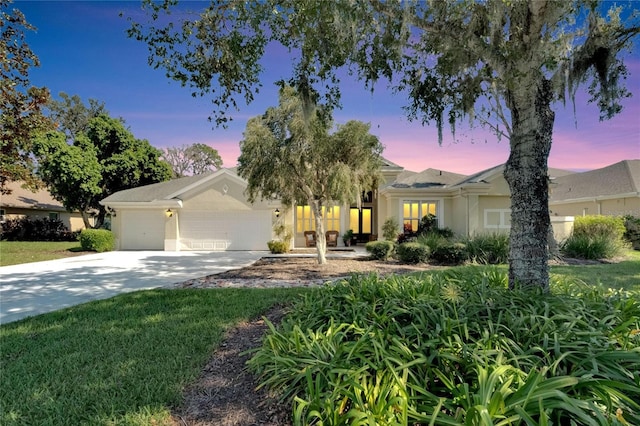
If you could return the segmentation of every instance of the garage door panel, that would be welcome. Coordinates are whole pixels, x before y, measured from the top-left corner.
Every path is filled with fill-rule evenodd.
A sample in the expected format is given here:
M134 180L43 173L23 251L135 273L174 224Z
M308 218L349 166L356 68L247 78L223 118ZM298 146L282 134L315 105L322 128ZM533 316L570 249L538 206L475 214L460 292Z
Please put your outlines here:
M164 250L165 224L165 218L163 212L153 211L122 211L122 232L120 233L121 245L121 249L126 250Z
M256 211L237 211L219 212L197 211L180 211L180 232L181 248L188 250L265 250L267 241L271 239L271 211L260 210Z

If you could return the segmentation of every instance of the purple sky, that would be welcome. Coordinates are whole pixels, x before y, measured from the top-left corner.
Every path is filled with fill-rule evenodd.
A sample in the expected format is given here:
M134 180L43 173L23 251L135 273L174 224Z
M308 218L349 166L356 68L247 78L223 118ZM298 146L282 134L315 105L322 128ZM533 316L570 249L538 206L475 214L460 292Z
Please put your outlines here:
M216 128L207 120L212 108L209 98L192 98L190 90L165 77L163 70L155 70L148 66L146 45L126 37L127 20L118 16L122 10L126 15L139 14L140 2L96 1L16 1L12 6L20 9L38 30L27 34L27 42L41 60L41 67L31 70L32 85L49 87L55 98L61 92L80 96L87 105L89 97L103 101L112 116L124 118L135 137L148 140L153 145L159 148L195 143L205 143L218 150L226 167L234 166L240 153L239 144L248 118L261 114L267 107L277 105L277 89L271 82L289 77L289 67L278 67L289 60L277 54L266 58L267 74L259 97L249 106L241 105L228 129ZM383 86L372 95L361 83L343 81L343 109L335 112L334 117L338 124L354 119L370 123L372 133L378 136L385 147L384 156L409 170L419 171L430 167L463 174L470 174L506 162L509 151L508 140L497 141L495 136L478 126L472 129L459 126L455 143L447 130L442 145L438 146L436 125L425 126L406 120L402 107L407 102L400 96L386 93ZM595 169L626 159L640 159L640 50L637 45L626 61L630 74L626 85L635 96L624 101L624 111L610 121L600 122L596 105L586 103L587 95L580 91L577 96L575 117L572 105L555 105L556 116L553 145L549 160L549 167L579 170ZM190 8L202 7L205 2L192 2Z

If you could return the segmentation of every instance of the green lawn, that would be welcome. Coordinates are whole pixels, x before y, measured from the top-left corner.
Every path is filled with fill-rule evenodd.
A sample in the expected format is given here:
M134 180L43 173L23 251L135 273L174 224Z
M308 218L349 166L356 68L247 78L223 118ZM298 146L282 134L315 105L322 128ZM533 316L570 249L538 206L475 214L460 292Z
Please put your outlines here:
M0 425L105 425L126 424L135 425L168 424L169 407L179 403L184 386L195 379L221 339L225 330L240 321L258 316L274 304L288 302L305 289L211 289L207 290L154 290L125 294L106 300L97 301L0 326Z
M7 241L0 241L0 266L4 266L41 261L50 260L66 257L76 256L92 252L83 252L79 242L29 242Z

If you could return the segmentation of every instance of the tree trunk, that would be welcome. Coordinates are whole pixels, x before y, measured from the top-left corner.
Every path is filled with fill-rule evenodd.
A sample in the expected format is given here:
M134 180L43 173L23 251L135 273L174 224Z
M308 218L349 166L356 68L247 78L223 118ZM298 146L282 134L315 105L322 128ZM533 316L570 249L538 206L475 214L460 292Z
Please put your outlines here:
M87 229L91 229L92 227L89 220L88 214L86 210L80 210L80 212L83 222L85 228Z
M513 127L510 142L510 155L505 167L504 175L509 185L511 194L511 221L509 267L509 288L525 288L540 287L549 291L548 250L547 237L550 226L550 218L548 208L548 169L547 162L551 146L553 126L555 116L550 107L552 94L550 82L543 77L533 78L524 77L517 88L508 96L508 104L511 111Z
M309 204L313 213L316 227L316 244L318 264L322 265L327 263L326 256L326 239L324 227L324 223L322 213L321 204L319 200L310 200Z

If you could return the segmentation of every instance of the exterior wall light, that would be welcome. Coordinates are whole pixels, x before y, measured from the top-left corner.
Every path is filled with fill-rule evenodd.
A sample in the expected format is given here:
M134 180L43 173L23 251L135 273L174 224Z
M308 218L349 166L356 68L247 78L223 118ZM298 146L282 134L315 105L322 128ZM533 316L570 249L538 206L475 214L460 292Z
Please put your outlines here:
M166 213L165 211L165 215L168 219L169 218L173 216L173 213L171 209L167 209Z
M277 208L274 212L276 218L279 218L280 216L280 210L278 209Z

